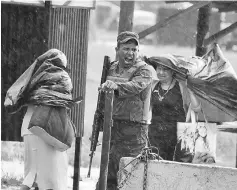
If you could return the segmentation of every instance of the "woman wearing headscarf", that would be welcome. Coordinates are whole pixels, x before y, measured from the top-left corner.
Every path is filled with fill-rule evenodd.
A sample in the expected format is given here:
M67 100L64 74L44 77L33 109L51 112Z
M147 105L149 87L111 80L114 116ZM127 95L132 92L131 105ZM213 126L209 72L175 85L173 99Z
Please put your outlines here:
M151 146L159 147L159 154L163 159L168 160L173 160L174 153L177 142L177 122L185 122L186 118L186 114L189 107L197 113L200 109L200 104L192 91L187 88L185 83L186 71L178 68L173 65L172 61L172 57L167 56L151 57L145 61L149 63L155 68L159 81L155 85L151 95L152 109L152 119L151 124L149 127L149 139Z
M58 126L58 121L55 120L55 113L58 111L62 123L67 120L68 115L66 113L68 109L74 103L72 99L72 85L70 77L66 71L67 61L65 54L59 50L55 49L51 49L36 59L36 60L21 76L12 86L7 93L5 101L5 106L10 107L14 111L18 111L22 106L27 106L27 110L22 123L21 134L24 140L25 151L24 170L25 177L20 190L27 190L33 187L37 187L43 190L47 190L51 189L56 190L63 190L67 189L67 173L68 163L66 151L60 151L52 145L47 142L42 138L36 135L29 130L30 123L38 122L40 127L40 125L49 124ZM45 114L45 108L53 108L57 111L50 115Z

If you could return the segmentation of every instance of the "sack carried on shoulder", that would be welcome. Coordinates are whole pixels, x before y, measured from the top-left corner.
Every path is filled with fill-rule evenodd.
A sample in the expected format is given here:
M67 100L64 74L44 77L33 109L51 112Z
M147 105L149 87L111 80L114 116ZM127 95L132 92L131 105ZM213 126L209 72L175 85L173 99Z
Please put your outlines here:
M40 106L36 107L30 121L28 128L33 134L38 136L42 139L47 143L52 146L56 149L60 151L64 151L71 147L73 140L75 136L75 128L69 116L68 116L66 108L40 105Z
M195 113L189 108L187 115L187 118L191 115L191 122L187 122L186 118L186 122L177 122L177 144L175 150L173 159L174 161L185 162L191 163L192 162L195 155L199 155L205 153L209 154L214 160L216 156L216 123L208 123L207 121L203 122L197 122Z

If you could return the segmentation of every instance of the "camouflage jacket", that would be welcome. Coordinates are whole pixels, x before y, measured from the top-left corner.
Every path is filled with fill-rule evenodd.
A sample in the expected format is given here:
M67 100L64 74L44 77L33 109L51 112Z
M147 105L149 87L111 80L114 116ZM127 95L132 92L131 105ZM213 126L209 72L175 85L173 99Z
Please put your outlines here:
M115 82L118 86L118 90L115 91L115 94L113 110L113 119L132 121L146 124L150 124L151 116L150 98L151 96L153 78L156 77L155 73L156 73L153 67L140 60L138 60L132 67L127 70L125 70L121 73L119 73L119 63L117 62L113 63L109 71L108 75L107 80L111 80Z

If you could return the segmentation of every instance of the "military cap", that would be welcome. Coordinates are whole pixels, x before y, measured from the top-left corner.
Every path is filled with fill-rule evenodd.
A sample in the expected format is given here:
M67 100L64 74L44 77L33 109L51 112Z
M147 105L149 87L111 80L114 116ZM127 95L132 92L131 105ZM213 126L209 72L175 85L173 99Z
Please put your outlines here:
M117 39L117 43L120 44L126 43L128 41L133 39L134 40L138 43L136 44L139 45L139 35L137 33L129 31L123 31L125 32L121 32L118 36Z

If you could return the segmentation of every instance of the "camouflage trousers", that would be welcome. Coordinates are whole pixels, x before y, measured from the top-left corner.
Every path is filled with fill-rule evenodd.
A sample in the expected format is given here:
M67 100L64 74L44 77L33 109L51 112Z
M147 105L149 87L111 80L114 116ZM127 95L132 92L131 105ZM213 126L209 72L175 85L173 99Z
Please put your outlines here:
M143 124L136 122L125 121L119 120L114 120L113 126L111 132L111 144L109 156L108 174L107 179L107 190L117 190L117 173L119 170L119 163L121 158L124 157L136 157L142 150L147 144L148 130L148 125ZM98 190L98 186L96 189Z

